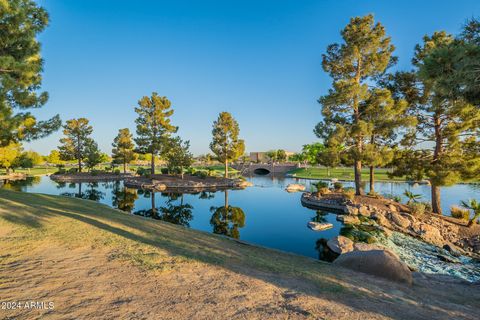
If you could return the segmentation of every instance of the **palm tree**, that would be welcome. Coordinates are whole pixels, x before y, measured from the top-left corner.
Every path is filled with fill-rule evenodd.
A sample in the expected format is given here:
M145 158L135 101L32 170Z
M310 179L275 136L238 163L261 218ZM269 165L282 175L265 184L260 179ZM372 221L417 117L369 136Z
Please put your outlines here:
M405 190L403 194L409 199L407 202L407 204L411 204L413 202L418 202L416 201L422 198L422 195L418 194L414 194L413 192L406 190Z
M474 215L473 218L470 219L467 225L469 227L471 227L480 216L480 202L474 199L471 199L469 202L463 201L461 203L462 206L469 209L473 211Z

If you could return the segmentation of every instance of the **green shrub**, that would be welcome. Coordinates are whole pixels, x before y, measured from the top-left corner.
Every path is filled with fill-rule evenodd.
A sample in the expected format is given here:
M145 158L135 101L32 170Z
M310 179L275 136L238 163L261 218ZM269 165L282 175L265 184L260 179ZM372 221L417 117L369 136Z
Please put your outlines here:
M345 188L342 193L344 197L348 199L349 200L353 201L355 198L355 194L356 192L354 188Z
M194 176L196 176L202 179L205 179L207 177L207 173L204 171L196 171L194 174Z
M67 171L63 168L61 168L54 173L55 174L65 174Z
M78 168L70 168L68 171L68 173L77 173L78 172Z
M151 169L148 169L140 167L138 169L137 167L136 173L141 176L147 176L151 174Z
M169 172L168 168L161 168L160 170L162 174L168 174Z
M432 204L429 202L420 202L423 203L425 206L425 212L430 212L430 214L433 210Z
M425 203L417 202L413 202L408 205L413 215L420 215L424 214L426 210L426 206Z
M342 190L343 188L343 184L340 182L335 182L333 185L334 189L337 190Z
M317 190L321 189L322 188L328 188L328 183L327 183L323 181L318 181L318 182L314 184Z
M119 175L120 174L120 170L119 169L115 169L114 172L114 174Z
M455 206L453 206L450 208L451 216L454 218L460 219L465 221L469 221L470 217L470 210Z

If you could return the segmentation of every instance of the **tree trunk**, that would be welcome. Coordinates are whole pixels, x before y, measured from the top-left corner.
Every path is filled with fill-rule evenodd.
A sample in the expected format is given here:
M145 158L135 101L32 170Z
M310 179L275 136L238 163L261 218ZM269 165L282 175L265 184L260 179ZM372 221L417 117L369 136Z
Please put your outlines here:
M126 174L126 161L124 161L123 164L124 174Z
M228 160L225 160L225 172L224 174L225 178L228 178Z
M82 172L82 168L81 159L79 156L78 160L78 164L79 170L77 171Z
M370 166L370 191L369 191L372 195L375 191L374 186L374 166Z
M435 164L438 160L443 152L442 148L442 144L441 121L438 116L434 116L434 124L435 142L435 146L433 158L432 163ZM431 194L432 210L433 212L441 215L442 213L440 195L440 187L431 181Z
M184 174L183 167L180 167L181 173L181 178L183 181L184 177Z
M154 175L155 173L155 156L153 152L151 154L151 175Z
M82 182L78 183L78 196L76 197L81 198L82 196L82 183L80 183Z
M438 214L442 215L441 201L440 192L440 187L437 186L432 184L431 188L431 192L432 208L433 212Z
M363 191L361 183L361 172L362 168L361 161L357 160L355 160L354 173L355 183L356 195L363 195Z

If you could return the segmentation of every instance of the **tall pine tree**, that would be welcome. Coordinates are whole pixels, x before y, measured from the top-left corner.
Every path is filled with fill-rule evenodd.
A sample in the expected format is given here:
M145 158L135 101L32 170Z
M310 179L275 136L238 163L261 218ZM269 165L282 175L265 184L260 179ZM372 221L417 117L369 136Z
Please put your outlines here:
M58 115L46 121L39 121L26 109L39 108L45 104L48 99L48 93L39 91L42 79L43 61L40 55L40 45L36 37L48 25L48 13L31 0L10 0L8 1L0 1L0 146L5 146L12 142L27 141L43 137L58 129L62 125Z
M129 163L135 159L134 145L130 131L127 127L119 130L118 135L114 138L112 153L113 162L118 164L122 164L124 173L126 173L127 165Z
M323 55L323 68L333 79L333 88L329 90L328 94L320 98L319 102L322 106L323 121L318 124L315 129L317 136L324 139L325 144L332 145L335 140L345 146L354 162L355 182L356 194L363 194L361 179L362 160L365 142L368 137L368 125L361 111L361 104L369 98L368 83L384 72L391 62L394 48L386 34L383 26L379 23L375 23L372 14L364 17L353 17L349 23L341 32L343 43L328 45L327 53Z
M160 154L165 153L169 143L170 135L178 130L178 127L176 127L171 124L170 117L173 115L174 111L171 107L171 102L165 97L161 97L155 92L149 97L145 96L138 101L138 105L135 109L138 115L137 119L135 120L137 137L134 139L137 145L137 152L151 155L151 175L155 174L155 157Z

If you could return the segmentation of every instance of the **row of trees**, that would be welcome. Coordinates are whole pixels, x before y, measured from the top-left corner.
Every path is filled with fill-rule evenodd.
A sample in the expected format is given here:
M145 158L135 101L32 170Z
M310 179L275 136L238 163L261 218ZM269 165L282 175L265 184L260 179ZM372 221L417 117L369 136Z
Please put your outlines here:
M193 156L189 149L189 141L184 141L178 136L173 136L179 128L171 124L171 117L174 112L168 99L154 93L149 97L144 97L140 99L135 110L137 114L136 123L136 138L131 134L128 128L120 129L113 142L112 157L113 163L122 165L125 173L127 164L134 160L137 153L150 155L151 167L151 173L155 175L155 161L158 156L162 157L166 162L170 171L179 170L183 177L183 169L189 167L193 161ZM67 120L63 128L64 138L60 139L59 154L60 160L69 161L74 160L78 161L78 171L81 172L83 162L89 169L106 160L104 155L100 151L97 143L90 137L94 129L85 118ZM225 164L225 176L228 177L228 163L236 159L244 153L245 148L243 140L239 139L239 125L230 113L222 112L214 123L212 133L213 137L210 147L217 160Z
M436 32L431 36L425 36L422 43L416 46L412 61L413 69L409 71L388 72L398 59L392 55L395 49L381 24L375 23L372 14L364 17L354 17L341 33L343 42L330 45L323 57L323 68L334 79L328 93L319 99L322 109L323 120L315 127L314 133L323 140L325 147L317 156L325 163L336 163L342 155L354 165L355 185L357 195L363 194L361 176L362 165L370 166L370 191L374 192L374 168L388 164L394 166L394 175L407 177L415 180L428 179L432 187L432 206L434 212L441 213L439 186L454 184L461 179L471 179L480 175L480 149L479 136L480 110L479 106L480 96L479 84L480 72L480 23L476 20L469 21L459 36L455 37L444 32Z

